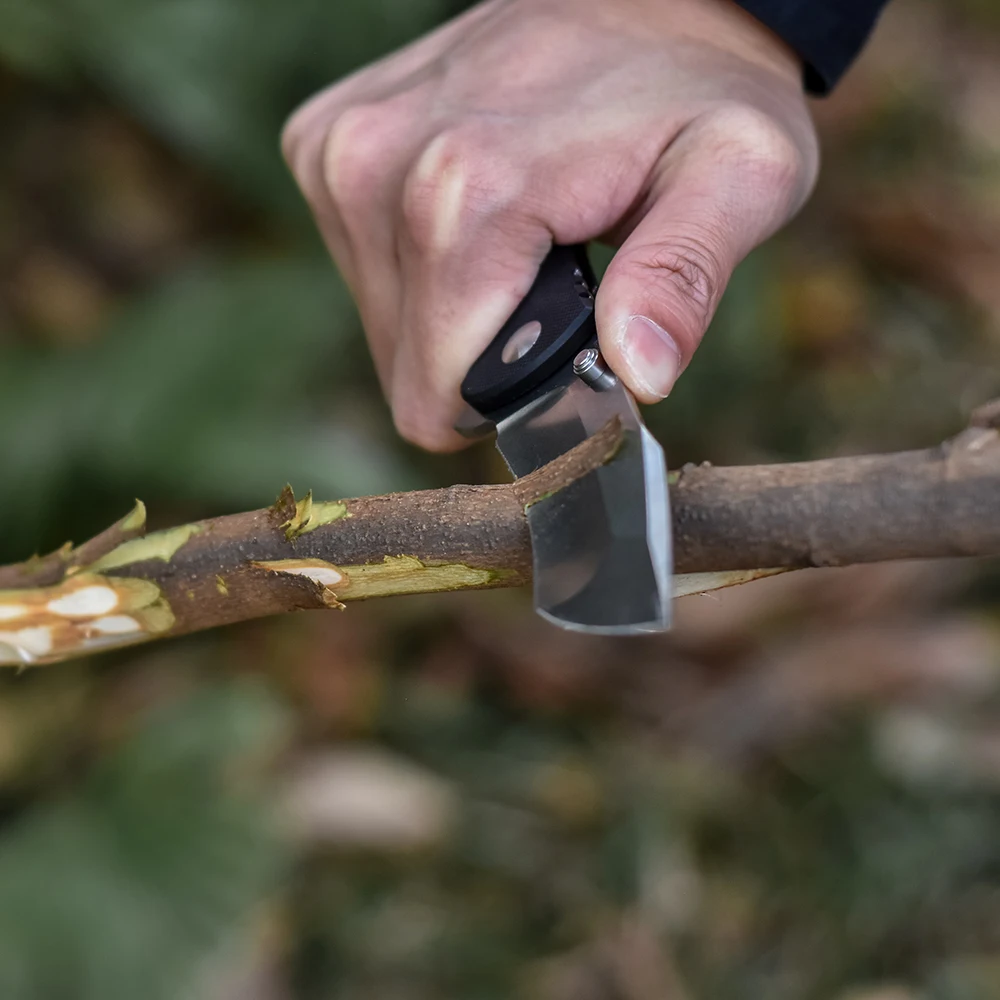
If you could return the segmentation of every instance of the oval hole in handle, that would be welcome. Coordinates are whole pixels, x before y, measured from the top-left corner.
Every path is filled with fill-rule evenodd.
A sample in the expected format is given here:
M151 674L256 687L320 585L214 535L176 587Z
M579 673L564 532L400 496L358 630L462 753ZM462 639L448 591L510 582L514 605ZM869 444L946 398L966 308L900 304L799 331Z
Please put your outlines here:
M536 319L525 324L513 333L503 348L501 355L502 361L506 364L512 364L527 355L537 343L542 331L542 324Z

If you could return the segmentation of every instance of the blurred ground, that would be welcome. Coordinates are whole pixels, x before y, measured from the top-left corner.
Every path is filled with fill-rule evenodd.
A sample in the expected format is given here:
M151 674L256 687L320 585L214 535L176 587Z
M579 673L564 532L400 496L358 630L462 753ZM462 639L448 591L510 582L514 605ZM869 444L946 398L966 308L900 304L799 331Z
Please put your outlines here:
M983 1000L1000 996L1000 572L995 565L935 564L803 573L681 603L679 628L667 641L595 641L556 632L531 616L524 594L496 593L402 600L283 619L0 679L0 999L433 1000L437 998ZM91 534L144 498L157 525L268 504L284 482L331 497L501 476L488 447L449 459L423 457L396 441L376 389L356 320L276 151L281 121L299 99L456 9L442 0L0 0L0 562ZM826 172L814 201L792 228L743 265L700 355L669 402L648 414L672 461L750 462L928 445L955 431L971 408L1000 391L1000 5L994 0L897 0L864 58L833 99L816 106L825 137Z

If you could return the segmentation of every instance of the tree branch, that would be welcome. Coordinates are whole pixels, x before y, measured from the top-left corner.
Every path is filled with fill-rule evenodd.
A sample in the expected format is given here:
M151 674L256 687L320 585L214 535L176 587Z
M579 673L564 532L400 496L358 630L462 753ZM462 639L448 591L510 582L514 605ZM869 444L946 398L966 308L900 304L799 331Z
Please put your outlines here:
M145 536L143 505L87 544L0 570L0 664L52 663L104 647L119 646L298 609L343 607L343 602L400 594L520 586L530 581L532 555L524 510L612 459L621 443L621 428L615 422L568 454L530 476L506 485L470 486L323 503L308 496L296 501L288 487L270 509L201 521ZM791 464L724 468L689 466L672 475L672 495L678 594L709 590L791 568L913 558L1000 555L1000 406L978 410L970 427L949 442L928 450Z

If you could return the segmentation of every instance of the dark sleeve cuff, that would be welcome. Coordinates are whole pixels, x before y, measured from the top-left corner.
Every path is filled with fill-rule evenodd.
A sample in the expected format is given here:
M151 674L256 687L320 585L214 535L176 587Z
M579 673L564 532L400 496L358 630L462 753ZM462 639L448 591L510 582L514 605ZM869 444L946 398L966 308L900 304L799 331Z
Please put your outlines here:
M878 17L889 0L735 0L738 4L781 37L802 57L805 68L805 86L811 93L826 94L831 90L862 49Z

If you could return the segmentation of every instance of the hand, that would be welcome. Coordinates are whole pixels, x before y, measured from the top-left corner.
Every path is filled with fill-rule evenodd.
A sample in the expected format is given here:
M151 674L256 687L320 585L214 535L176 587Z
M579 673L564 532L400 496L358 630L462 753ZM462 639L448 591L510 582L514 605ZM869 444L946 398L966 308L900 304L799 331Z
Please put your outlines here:
M595 305L600 342L608 363L642 402L663 399L697 347L736 263L798 211L811 189L818 167L817 141L802 91L800 63L780 40L730 0L487 0L431 34L317 95L285 127L284 152L358 305L381 381L402 436L429 449L446 450L462 444L451 427L462 406L458 388L468 369L524 297L552 242L570 244L600 237L620 247L603 280Z

